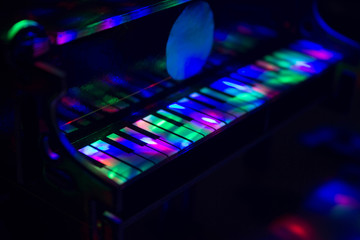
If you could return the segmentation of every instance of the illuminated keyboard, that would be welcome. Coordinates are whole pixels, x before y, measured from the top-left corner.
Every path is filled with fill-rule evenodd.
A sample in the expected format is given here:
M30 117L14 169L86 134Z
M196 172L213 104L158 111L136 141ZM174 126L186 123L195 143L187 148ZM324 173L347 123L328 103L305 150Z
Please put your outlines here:
M79 152L89 159L89 164L94 163L92 167L101 169L106 176L121 185L160 164L171 161L197 144L214 136L226 127L235 123L240 124L244 116L260 108L270 101L276 98L289 89L323 73L333 64L342 59L342 55L313 42L305 40L299 40L288 47L274 52L250 65L239 67L233 66L229 73L208 85L191 92L187 95L160 108L124 127L111 130L98 139L78 148Z

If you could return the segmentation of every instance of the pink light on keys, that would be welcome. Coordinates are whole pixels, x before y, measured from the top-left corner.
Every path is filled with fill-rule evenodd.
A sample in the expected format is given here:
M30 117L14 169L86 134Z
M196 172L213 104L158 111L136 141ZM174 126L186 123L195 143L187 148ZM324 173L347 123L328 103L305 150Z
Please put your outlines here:
M257 65L267 70L272 71L278 71L280 70L279 67L276 66L272 64L265 61L259 60L257 62L256 60L256 65Z
M223 122L219 120L214 119L207 115L200 112L194 110L190 108L177 104L172 104L168 106L168 108L183 115L187 116L197 121L215 129L218 129L225 125L225 122ZM206 120L203 119L205 118Z
M254 90L262 94L271 99L272 98L278 95L279 93L279 92L268 87L260 84L255 84L253 87Z
M148 137L144 137L140 139L142 141L148 144L152 145L156 145L159 144L155 142L155 141Z
M304 52L305 53L318 59L323 60L329 60L334 57L334 54L324 49L320 49L316 50L312 49L305 49Z
M120 131L129 135L130 136L135 138L145 143L149 147L162 153L170 157L179 151L179 149L174 146L163 141L158 139L153 139L142 134L138 132L127 127L124 128L120 130Z
M118 162L117 160L104 153L101 152L94 148L90 146L86 146L78 150L80 152L103 164L106 166L111 166L109 167L115 166Z
M296 61L295 65L292 67L294 70L298 70L311 73L315 74L316 72L314 68L308 63L303 61Z

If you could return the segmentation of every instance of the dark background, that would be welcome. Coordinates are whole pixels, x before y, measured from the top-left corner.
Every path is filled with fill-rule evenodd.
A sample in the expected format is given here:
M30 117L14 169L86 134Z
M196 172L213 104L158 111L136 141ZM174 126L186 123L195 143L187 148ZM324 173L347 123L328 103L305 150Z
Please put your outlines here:
M238 239L333 240L360 240L360 161L360 123L359 92L355 83L354 89L349 89L349 98L341 106L331 101L314 105L287 122L281 129L244 154L233 160L186 192L181 194L169 203L169 214L164 216L161 209L156 210L130 229L128 234L134 239ZM46 205L34 197L20 191L15 191L13 185L0 177L0 239L17 239L34 237L38 239L80 239L79 222ZM319 4L325 20L336 30L360 42L359 19L360 3L353 1L322 0ZM0 100L0 142L2 146L1 160L14 158L13 128L14 116L13 106L16 92L8 67L4 67L3 72ZM317 200L312 197L320 188L335 181L355 189L351 196L350 207L341 215L333 215L331 207L317 211L309 202ZM0 6L0 18L4 26L8 25L17 14L30 6L41 4L57 4L59 1L1 1ZM4 46L2 44L2 66L6 66ZM282 4L292 4L287 1L278 1L275 5L281 8ZM160 224L159 215L167 219L166 223ZM182 205L186 199L192 199L190 204ZM334 187L333 191L341 191Z

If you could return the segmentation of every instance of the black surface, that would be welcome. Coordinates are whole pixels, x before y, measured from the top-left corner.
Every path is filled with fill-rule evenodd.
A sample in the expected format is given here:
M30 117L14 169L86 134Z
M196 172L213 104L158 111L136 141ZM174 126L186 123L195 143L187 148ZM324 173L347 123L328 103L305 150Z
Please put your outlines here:
M276 219L283 216L296 215L301 212L302 205L311 191L325 181L333 178L347 163L341 155L333 155L329 149L317 150L311 149L301 144L299 137L304 133L324 125L337 126L346 126L354 131L360 130L360 126L354 123L353 118L333 111L323 106L316 106L289 123L281 129L272 137L265 140L246 154L230 162L197 184L185 194L181 194L166 205L153 211L142 220L129 228L128 235L133 239L230 239L270 239L262 237L269 235L268 226ZM14 186L5 181L1 181L1 193L0 202L1 214L0 229L3 239L18 239L34 237L38 239L80 239L80 223L68 216L44 204L35 197L16 191ZM323 229L319 227L319 231L325 236L329 235L336 230L329 228ZM343 240L339 236L327 239ZM308 220L316 221L316 218L307 216ZM187 206L186 201L191 198L191 204ZM161 219L166 219L165 223L160 224ZM168 214L164 214L164 209L168 209ZM322 221L327 221L324 215ZM359 162L354 165L360 167Z

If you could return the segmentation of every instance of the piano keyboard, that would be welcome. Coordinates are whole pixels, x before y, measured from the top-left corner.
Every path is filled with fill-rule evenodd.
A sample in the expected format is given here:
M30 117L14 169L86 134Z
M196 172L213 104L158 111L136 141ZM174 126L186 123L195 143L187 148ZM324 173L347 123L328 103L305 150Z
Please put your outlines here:
M66 134L74 133L78 130L91 125L111 115L128 108L132 105L145 101L178 85L179 83L169 77L166 67L166 61L165 57L155 57L149 56L144 59L139 61L133 66L129 66L129 72L126 74L109 74L97 80L88 83L80 87L74 87L68 90L67 94L62 98L57 111L58 115L60 130ZM264 26L252 25L244 23L239 23L232 26L215 30L214 44L214 48L205 67L208 69L225 65L235 57L241 57L256 47L262 42L276 37L277 33L273 30ZM82 118L83 114L87 116Z
M106 176L118 183L122 184L159 164L163 162L170 161L179 154L193 146L197 142L202 141L235 121L241 121L242 117L248 113L257 109L289 88L325 71L330 65L342 59L342 54L326 49L320 45L306 40L299 40L286 49L281 49L270 54L252 64L239 68L234 67L231 73L181 98L162 108L157 110L125 127L114 131L106 136L78 149L78 151L91 160L94 168L101 168L105 170Z
M149 85L156 83L161 78L152 79L152 81L144 81L129 75L123 76L108 75L101 80L101 82L95 81L82 86L69 89L66 95L62 98L57 111L60 121L60 129L67 134L77 130L80 127L85 125L81 122L85 120L83 119L79 120L81 115L86 115L85 121L89 124L100 120L105 117L118 112L127 108L131 105L152 97L174 86L174 84L170 79L167 84L157 85L148 88ZM135 92L138 94L130 94ZM140 78L143 79L149 79L145 78Z

